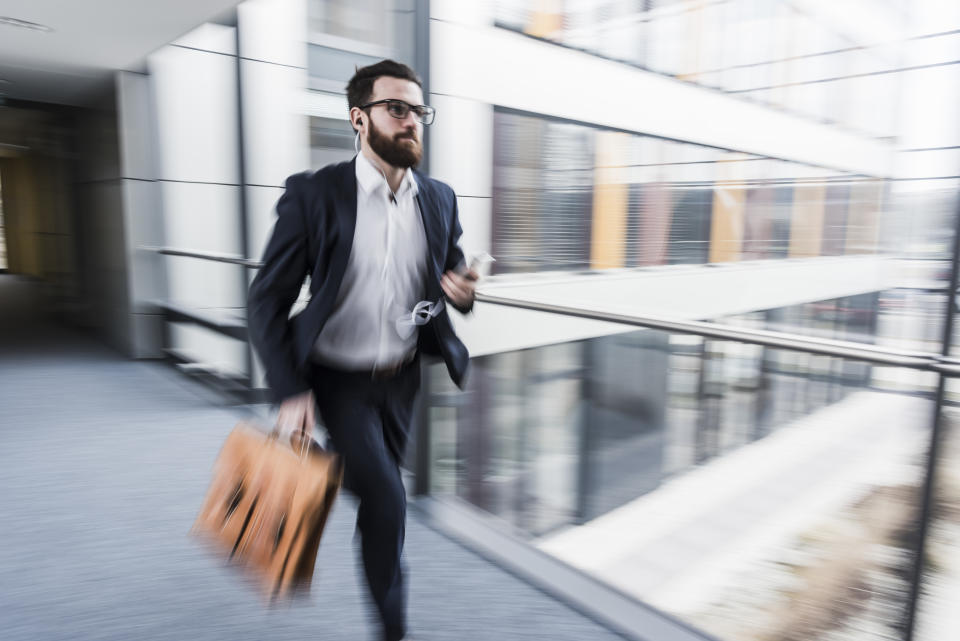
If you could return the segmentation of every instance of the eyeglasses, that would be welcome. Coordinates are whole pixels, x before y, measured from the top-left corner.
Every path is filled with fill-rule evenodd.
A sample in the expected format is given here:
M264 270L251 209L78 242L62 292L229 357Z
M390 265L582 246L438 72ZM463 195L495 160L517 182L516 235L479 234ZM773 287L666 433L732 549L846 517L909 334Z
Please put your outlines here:
M428 301L419 301L412 311L399 318L395 322L396 330L399 336L404 340L411 337L416 327L425 325L433 318L437 316L444 309L444 302L442 298L435 303Z
M434 108L426 105L412 105L404 101L397 99L384 99L365 104L360 106L360 109L364 109L381 104L385 105L388 113L393 117L399 119L403 119L412 111L416 120L424 125L428 125L432 123L434 119L436 111Z

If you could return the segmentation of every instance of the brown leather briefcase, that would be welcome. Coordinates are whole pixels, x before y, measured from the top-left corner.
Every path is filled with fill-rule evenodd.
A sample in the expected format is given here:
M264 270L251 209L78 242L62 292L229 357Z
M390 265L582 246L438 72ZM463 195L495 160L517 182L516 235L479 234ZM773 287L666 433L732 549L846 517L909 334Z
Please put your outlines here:
M289 443L279 438L275 432L267 434L248 424L239 423L229 435L215 464L213 480L192 532L215 542L232 560L239 562L258 576L270 599L308 590L312 578L318 546L328 516L342 481L342 466L338 456L321 450L311 438L294 434Z

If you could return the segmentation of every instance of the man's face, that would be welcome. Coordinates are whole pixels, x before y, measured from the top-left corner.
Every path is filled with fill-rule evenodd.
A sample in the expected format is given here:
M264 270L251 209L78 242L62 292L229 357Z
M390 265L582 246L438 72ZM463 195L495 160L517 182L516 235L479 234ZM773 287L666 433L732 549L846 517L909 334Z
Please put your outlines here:
M405 168L417 166L422 158L422 124L417 121L412 111L401 119L391 116L384 105L377 105L367 109L364 118L368 120L366 141L372 150L385 162L395 167ZM400 99L412 105L423 104L422 91L416 83L406 80L383 76L375 81L370 102L386 99Z

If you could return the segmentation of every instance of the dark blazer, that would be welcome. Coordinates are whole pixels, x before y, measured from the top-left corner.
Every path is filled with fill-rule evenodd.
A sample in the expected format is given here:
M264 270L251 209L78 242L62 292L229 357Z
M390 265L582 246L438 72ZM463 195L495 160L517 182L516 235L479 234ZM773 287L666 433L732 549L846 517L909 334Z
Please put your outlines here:
M263 264L251 285L248 300L248 322L250 339L265 366L267 381L277 402L310 389L310 357L315 341L333 310L351 251L356 221L357 195L355 160L290 176L276 207L277 220L263 257ZM426 298L435 301L442 297L440 279L444 271L457 268L465 259L457 243L462 233L455 194L446 184L415 172L419 190L417 197L428 248ZM442 312L419 330L418 346L422 353L442 357L454 382L462 387L469 359L467 350L455 334L448 313L451 302L447 302ZM308 274L310 278L310 302L298 315L288 318L291 307L299 295L304 279ZM470 311L469 307L458 310L464 313Z

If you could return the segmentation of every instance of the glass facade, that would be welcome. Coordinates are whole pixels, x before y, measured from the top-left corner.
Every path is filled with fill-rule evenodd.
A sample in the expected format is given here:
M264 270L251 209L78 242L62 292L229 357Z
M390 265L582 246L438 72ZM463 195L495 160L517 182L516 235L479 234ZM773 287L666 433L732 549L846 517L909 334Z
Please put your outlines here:
M512 525L540 548L610 584L724 639L857 639L856 630L866 626L895 639L904 614L927 442L933 403L916 395L917 385L896 394L880 390L876 368L862 362L653 330L636 331L474 358L466 392L456 391L439 364L429 373L426 398L431 452L431 494L463 499ZM717 319L727 325L761 329L805 326L816 335L872 341L877 339L880 292Z
M887 182L790 162L646 136L611 131L497 109L494 118L493 250L496 273L627 268L666 264L683 264L879 253L885 240L880 236L892 208Z
M872 366L843 359L720 340L646 330L640 330L566 343L475 358L470 392L461 398L440 373L434 379L431 406L435 412L434 439L438 469L434 479L439 491L456 493L488 511L511 516L517 525L531 532L598 516L657 487L666 478L770 434L781 427L844 399L852 391L875 385ZM784 331L830 339L876 343L887 339L878 335L879 303L888 293L873 293L715 319L725 326ZM545 478L580 479L551 500L553 519L530 515L502 493L521 491L488 485L483 478L507 479L546 450L554 468ZM634 464L617 466L608 461L583 466L574 460L595 449L619 456L623 438L643 445L628 455ZM578 491L582 496L574 500L556 498ZM556 399L551 405L540 405L538 399Z

